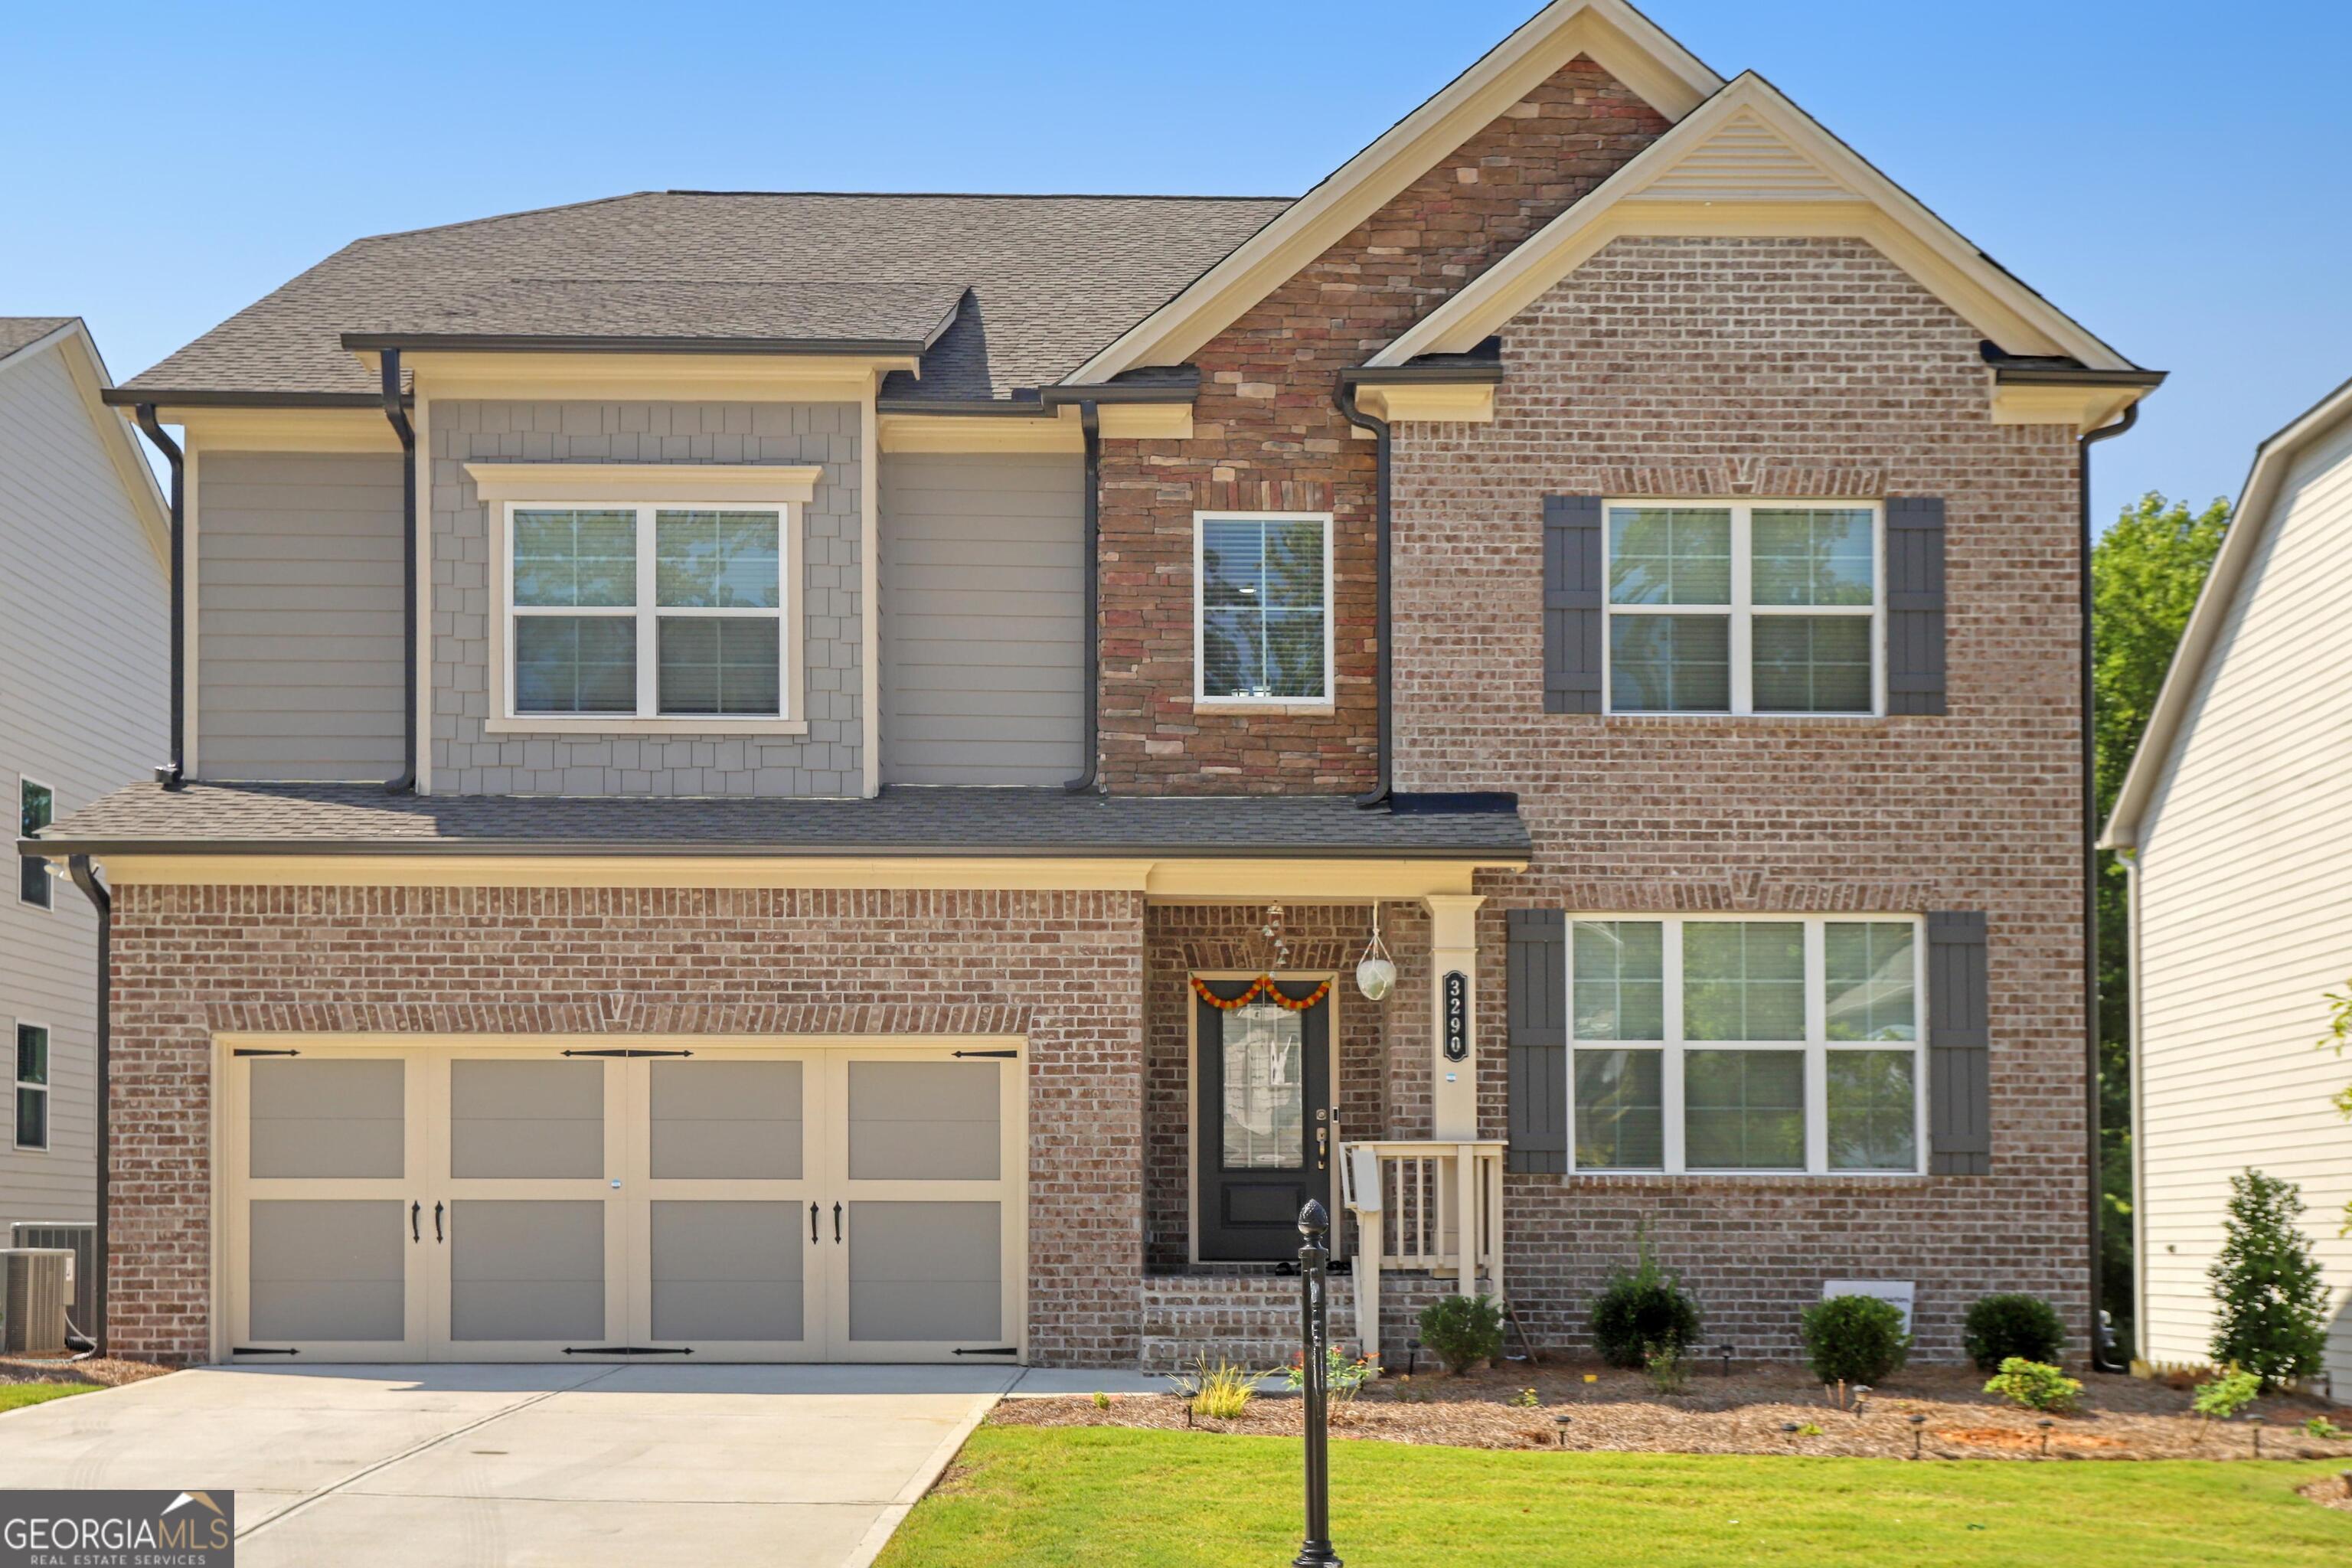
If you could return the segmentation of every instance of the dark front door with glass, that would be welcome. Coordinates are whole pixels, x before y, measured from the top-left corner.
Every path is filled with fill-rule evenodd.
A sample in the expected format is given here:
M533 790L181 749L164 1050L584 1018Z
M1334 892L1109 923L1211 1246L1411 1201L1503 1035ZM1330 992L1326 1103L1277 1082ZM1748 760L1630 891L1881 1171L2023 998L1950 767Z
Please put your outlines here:
M1199 1258L1203 1261L1295 1261L1301 1244L1296 1220L1309 1196L1329 1203L1329 1173L1337 1144L1328 1102L1329 1001L1327 997L1299 1011L1260 997L1231 1011L1195 996ZM1251 991L1253 981L1203 982L1217 999L1229 1003ZM1294 1003L1314 994L1320 982L1277 982L1276 989Z

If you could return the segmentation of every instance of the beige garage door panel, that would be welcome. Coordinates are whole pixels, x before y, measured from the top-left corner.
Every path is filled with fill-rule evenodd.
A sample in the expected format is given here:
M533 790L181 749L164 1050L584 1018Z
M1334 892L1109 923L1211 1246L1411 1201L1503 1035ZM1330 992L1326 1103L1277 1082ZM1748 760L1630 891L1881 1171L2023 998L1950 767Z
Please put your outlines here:
M607 1175L604 1118L605 1064L600 1060L457 1060L449 1063L449 1175L456 1179L602 1178Z
M455 1343L528 1342L560 1339L594 1346L606 1339L605 1205L601 1202L571 1200L502 1201L467 1198L450 1205L448 1237L450 1339Z
M809 1248L799 1203L671 1200L650 1205L651 1330L656 1342L801 1342L805 1331L803 1251Z
M250 1215L251 1333L263 1342L388 1342L404 1339L404 1283L408 1238L404 1206L397 1199L280 1200L253 1202Z
M650 1175L656 1179L741 1179L797 1180L803 1175L804 1070L802 1061L695 1061L650 1062Z
M404 1175L405 1063L395 1059L257 1059L250 1063L251 1176L262 1178L401 1178Z

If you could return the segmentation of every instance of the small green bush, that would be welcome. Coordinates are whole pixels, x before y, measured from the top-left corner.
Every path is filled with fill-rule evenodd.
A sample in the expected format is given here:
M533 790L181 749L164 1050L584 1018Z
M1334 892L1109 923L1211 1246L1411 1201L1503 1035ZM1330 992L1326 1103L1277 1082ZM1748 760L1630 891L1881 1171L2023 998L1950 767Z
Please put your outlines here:
M2253 1404L2263 1392L2262 1379L2257 1373L2241 1369L2233 1364L2199 1387L2192 1400L2193 1412L2207 1419L2231 1420Z
M1179 1390L1188 1400L1195 1415L1212 1419L1237 1419L1244 1415L1256 1391L1256 1373L1221 1359L1213 1365L1202 1356L1188 1376L1179 1381Z
M1903 1328L1903 1312L1894 1303L1868 1296L1840 1296L1821 1301L1803 1310L1801 1333L1814 1374L1824 1384L1842 1382L1874 1384L1906 1363L1912 1337Z
M1643 1232L1637 1239L1637 1265L1630 1273L1621 1269L1607 1281L1593 1301L1590 1321L1597 1350L1609 1365L1628 1369L1644 1368L1653 1351L1663 1346L1680 1358L1699 1346L1703 1325L1699 1310L1674 1275L1659 1268Z
M1676 1394L1686 1391L1688 1380L1688 1363L1673 1344L1663 1343L1652 1346L1645 1361L1645 1369L1656 1391L1663 1394Z
M2024 1408L2049 1413L2064 1413L2074 1408L2084 1385L2077 1380L2065 1376L2058 1366L2011 1355L1999 1364L1998 1374L1986 1384L1984 1391L2008 1399Z
M2056 1310L2042 1300L2026 1293L2001 1293L1981 1297L1969 1307L1964 1321L1964 1347L1979 1371L1991 1373L2011 1359L2055 1364L2066 1341L2064 1327Z
M2298 1224L2305 1206L2296 1184L2250 1169L2232 1179L2223 1244L2208 1273L2217 1307L2211 1346L2214 1361L2254 1373L2266 1392L2292 1379L2316 1377L2322 1367L2330 1296L2311 1243Z
M1500 1308L1490 1297L1450 1295L1426 1307L1418 1318L1421 1339L1456 1376L1466 1372L1480 1362L1500 1357L1505 1339Z

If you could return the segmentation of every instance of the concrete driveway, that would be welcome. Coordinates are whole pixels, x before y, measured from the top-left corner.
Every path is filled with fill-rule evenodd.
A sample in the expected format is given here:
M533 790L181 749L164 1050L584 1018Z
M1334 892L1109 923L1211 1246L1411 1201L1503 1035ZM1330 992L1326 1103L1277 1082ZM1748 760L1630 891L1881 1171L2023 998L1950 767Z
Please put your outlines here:
M866 1563L1019 1372L1005 1368L668 1366L361 1366L295 1370L201 1368L0 1416L0 1474L10 1487L225 1489L236 1491L240 1568L443 1564L452 1568L750 1563L856 1568Z

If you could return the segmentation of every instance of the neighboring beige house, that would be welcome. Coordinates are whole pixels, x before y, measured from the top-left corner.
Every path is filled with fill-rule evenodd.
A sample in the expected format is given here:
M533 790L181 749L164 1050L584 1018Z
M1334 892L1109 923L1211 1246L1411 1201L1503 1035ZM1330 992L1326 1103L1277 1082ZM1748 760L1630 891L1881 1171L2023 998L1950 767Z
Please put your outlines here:
M131 432L100 397L111 384L84 322L72 317L0 317L0 788L26 832L147 774L167 751L168 510ZM0 1238L16 1220L92 1221L94 1207L97 917L83 894L41 864L24 861L0 890L0 1061L9 1079L0 1109Z
M2328 1017L2324 995L2352 982L2352 863L2341 843L2352 817L2352 395L2348 382L2263 446L2105 831L2132 870L2137 1221L2143 1355L2165 1363L2208 1357L2212 1310L2206 1272L2221 1242L2231 1175L2251 1167L2301 1184L2305 1223L2334 1290L2327 1366L2341 1387L2352 1386L2352 1239L2339 1234L2352 1194L2352 1131L2329 1101L2352 1077L2352 1060L2313 1048Z

